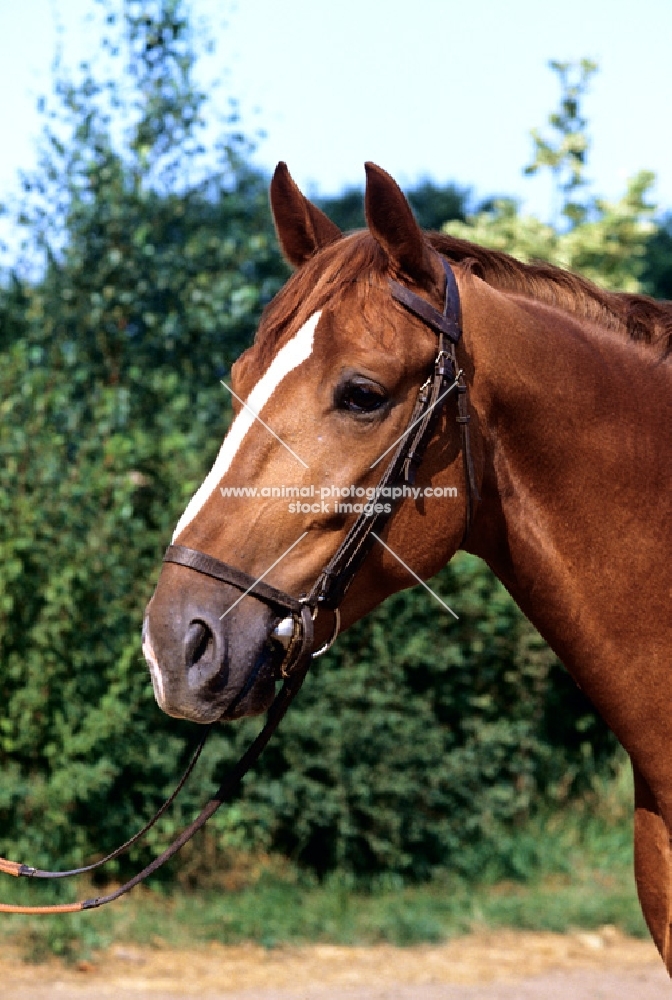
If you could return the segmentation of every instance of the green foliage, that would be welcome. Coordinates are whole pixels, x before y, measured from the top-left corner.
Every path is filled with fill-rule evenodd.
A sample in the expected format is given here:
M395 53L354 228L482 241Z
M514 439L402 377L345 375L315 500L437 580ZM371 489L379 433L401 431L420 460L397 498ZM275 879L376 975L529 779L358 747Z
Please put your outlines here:
M397 595L343 636L330 656L316 663L280 735L246 783L246 801L268 825L269 844L321 873L338 866L358 873L391 870L423 878L446 863L466 875L513 875L507 850L498 849L505 827L515 828L527 817L541 794L563 801L580 770L584 776L614 748L573 684L563 683L563 670L493 576L474 557L459 555L435 580L436 591L460 611L460 622L455 622L423 591Z
M427 230L438 230L449 220L465 220L469 192L452 184L438 185L426 178L408 192L408 198L421 227ZM353 186L337 196L318 198L316 203L344 232L364 228L363 189Z
M590 216L586 221L562 232L532 216L520 216L516 203L509 199L495 200L489 209L471 218L465 223L451 222L444 227L444 232L509 253L523 261L543 260L581 274L604 287L616 291L639 292L646 290L644 279L646 270L652 268L650 261L660 258L660 248L650 242L658 234L652 219L654 207L645 199L654 179L651 173L641 172L629 181L625 195L615 203L597 197L593 200Z
M653 222L654 206L646 200L655 178L650 172L642 171L628 181L626 193L615 203L596 197L579 202L576 198L578 189L586 185L584 172L589 144L586 133L587 121L581 114L581 104L590 76L597 70L594 63L583 59L579 64L550 63L560 76L562 91L560 111L551 115L549 120L559 138L544 140L536 129L532 132L535 154L532 164L525 169L529 175L547 167L552 171L555 182L555 198L560 204L559 216L566 222L563 226L553 226L532 216L520 215L516 202L510 199L495 200L465 223L451 221L443 227L446 232L511 254L524 261L543 260L580 274L613 291L642 292L661 279L659 261L668 251ZM571 76L579 76L572 84Z
M228 400L218 382L229 364L251 340L262 307L287 275L274 247L264 181L240 163L238 139L220 145L221 166L190 185L178 167L181 144L195 157L199 99L190 82L192 63L179 3L158 1L152 6L127 3L121 45L106 40L113 62L124 61L136 86L121 109L131 123L122 142L109 119L110 86L97 83L88 65L76 84L59 79L62 114L48 119L39 178L26 180L26 198L19 217L28 233L21 264L9 281L1 303L3 359L0 375L3 421L0 470L0 598L3 719L0 724L1 809L4 850L31 856L39 865L56 856L70 863L123 839L138 813L153 808L185 755L185 734L154 709L138 642L142 616L166 537L221 440L229 419ZM42 260L39 278L25 261ZM112 13L109 31L119 32Z
M557 195L562 198L561 213L572 227L585 221L588 213L586 206L575 200L578 190L586 184L584 173L589 145L587 133L587 119L581 115L581 103L587 91L590 78L597 70L597 64L587 59L582 59L578 63L551 61L549 65L559 76L561 91L560 109L549 116L549 122L553 133L551 138L544 138L538 129L533 129L531 133L534 145L534 160L525 169L526 175L533 175L543 168L550 168L554 176Z
M655 297L664 299L672 300L672 214L667 214L651 234L647 240L643 271L641 279L646 291Z
M245 165L246 147L233 114L220 141L203 156L203 96L193 84L195 44L180 0L131 1L122 17L109 5L104 46L110 76L101 83L92 61L75 81L59 75L56 107L47 114L40 173L25 180L25 198L16 215L26 234L21 258L0 289L0 454L0 853L39 865L80 864L124 841L166 795L188 754L193 729L165 717L154 704L139 642L142 613L170 530L213 459L231 415L218 379L252 336L262 308L288 274L276 250L263 179ZM614 743L555 659L482 563L460 555L434 582L462 617L454 624L423 591L400 594L341 638L335 650L317 664L279 734L231 807L216 816L204 836L168 870L195 882L244 851L280 851L314 872L393 873L425 878L446 865L465 876L518 877L534 862L533 839L522 834L541 802L564 803L608 768ZM510 202L460 227L462 233L526 255L560 260L618 288L664 282L670 235L651 231L644 176L617 206L595 201L586 219L560 234L536 221L520 219ZM135 867L184 824L259 725L251 719L216 732L183 799L121 867ZM410 197L425 227L464 215L465 193L424 183ZM348 192L339 221L347 229L352 198Z

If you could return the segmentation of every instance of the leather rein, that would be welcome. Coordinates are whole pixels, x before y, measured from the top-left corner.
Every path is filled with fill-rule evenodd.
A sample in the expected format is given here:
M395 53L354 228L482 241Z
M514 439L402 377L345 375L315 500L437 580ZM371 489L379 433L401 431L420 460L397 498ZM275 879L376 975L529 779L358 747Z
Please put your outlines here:
M242 778L257 761L301 687L312 660L329 649L337 637L340 624L339 607L371 547L401 501L391 491L382 495L394 497L391 504L380 504L380 513L360 514L306 596L295 598L205 553L179 545L169 545L163 559L229 584L282 612L289 612L272 633L286 638L285 653L277 673L284 683L269 710L265 725L195 820L156 859L112 893L71 903L47 906L22 906L0 903L0 912L38 914L75 912L99 907L129 892L176 854L235 791ZM467 387L456 359L456 346L461 336L460 298L454 275L445 258L440 257L446 280L443 312L395 280L388 279L392 297L437 334L438 348L431 375L420 388L410 420L377 487L378 491L403 484L413 484L439 416L452 389L457 389L457 420L460 430L466 489L465 539L471 528L478 494L470 444ZM109 855L85 867L52 873L0 857L0 872L19 877L58 879L94 871L126 851L150 830L174 800L194 768L212 727L208 727L174 792L140 831ZM332 636L319 650L313 650L314 622L321 607L333 612L335 620ZM236 705L251 687L251 681L236 695Z

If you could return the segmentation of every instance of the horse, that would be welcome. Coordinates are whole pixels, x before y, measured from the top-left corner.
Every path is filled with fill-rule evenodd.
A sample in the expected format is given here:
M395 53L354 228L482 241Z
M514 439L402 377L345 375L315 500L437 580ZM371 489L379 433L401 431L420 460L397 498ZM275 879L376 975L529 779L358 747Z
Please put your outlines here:
M570 672L629 754L635 778L635 880L644 917L668 971L672 976L672 679L671 668L672 380L672 305L634 294L611 293L548 263L525 263L454 237L421 231L398 184L380 166L366 164L366 229L345 235L299 191L283 162L271 179L270 200L280 247L295 272L264 312L253 344L232 367L230 388L235 415L213 467L180 518L143 623L143 646L158 703L168 714L206 724L264 712L272 701L277 677L291 669L296 650L317 652L390 595L436 574L460 548L483 558ZM393 478L380 470L397 446Z

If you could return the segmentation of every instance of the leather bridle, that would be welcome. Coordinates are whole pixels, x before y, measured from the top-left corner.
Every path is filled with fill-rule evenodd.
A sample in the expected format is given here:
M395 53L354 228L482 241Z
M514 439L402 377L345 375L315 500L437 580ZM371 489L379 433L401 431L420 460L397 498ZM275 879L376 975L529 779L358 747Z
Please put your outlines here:
M0 903L0 912L48 913L69 912L95 908L119 898L159 868L188 842L232 793L264 749L301 686L312 659L326 651L337 637L340 619L339 607L379 532L383 530L400 502L392 487L413 483L439 416L452 389L457 389L457 422L460 428L466 490L466 501L464 541L471 528L476 503L479 497L471 452L466 384L456 357L456 348L461 336L460 298L454 275L445 258L440 257L446 281L443 312L436 309L427 300L393 279L388 279L392 297L437 334L438 346L432 372L420 389L406 432L403 434L376 488L384 498L392 497L392 503L378 504L379 510L359 515L328 564L324 567L308 594L297 598L250 576L241 570L200 551L179 545L169 545L163 559L220 581L262 601L279 613L290 612L275 628L288 636L284 656L277 672L284 682L268 713L266 724L199 815L161 855L129 881L110 894L68 904L32 908ZM124 852L151 828L175 798L194 767L210 730L209 726L177 788L148 824L126 843L95 864L63 872L49 872L0 858L0 871L19 877L60 878L92 871ZM314 622L320 608L332 610L335 620L331 639L318 650L313 650ZM235 698L236 705L249 690L248 683Z

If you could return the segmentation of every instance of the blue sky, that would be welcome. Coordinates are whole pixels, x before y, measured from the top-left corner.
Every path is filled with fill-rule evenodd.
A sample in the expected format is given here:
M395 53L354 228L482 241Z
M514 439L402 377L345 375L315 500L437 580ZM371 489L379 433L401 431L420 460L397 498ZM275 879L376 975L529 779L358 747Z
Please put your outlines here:
M266 131L254 158L269 171L282 158L306 191L330 193L363 180L363 161L373 158L408 187L423 176L471 187L478 198L497 193L519 196L528 210L547 218L551 210L550 182L523 178L522 169L531 156L530 127L544 125L558 98L558 87L547 61L591 57L601 66L585 104L594 142L588 170L595 193L614 199L624 192L627 177L646 167L658 175L654 196L661 209L672 210L672 0L569 0L553 5L530 0L413 0L339 0L339 4L308 0L238 0L230 5L212 0L192 0L192 10L207 21L217 52L203 63L203 80L225 72L224 85L215 101L228 94L239 99L246 132ZM0 162L0 201L11 190L18 170L34 164L34 141L40 127L34 104L39 93L48 92L57 21L61 24L66 63L95 53L96 33L84 18L98 7L93 0L1 0L0 5L0 127L3 140Z

